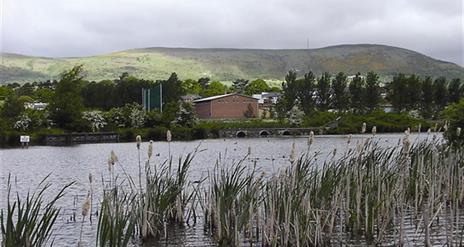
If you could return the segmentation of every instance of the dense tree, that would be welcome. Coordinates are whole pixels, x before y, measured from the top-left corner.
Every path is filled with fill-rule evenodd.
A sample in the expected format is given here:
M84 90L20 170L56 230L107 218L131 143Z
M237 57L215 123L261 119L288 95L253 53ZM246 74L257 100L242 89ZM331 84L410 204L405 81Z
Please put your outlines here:
M368 110L369 111L373 111L378 105L380 101L381 94L379 82L379 77L376 73L372 71L368 73L366 77L365 94L364 96L365 106Z
M350 105L354 112L364 112L365 102L364 98L365 96L365 82L360 73L357 73L350 83L349 86L349 90L351 98L351 103Z
M2 108L1 115L4 118L15 118L19 116L24 110L24 105L18 98L15 94L8 96L5 101Z
M400 112L406 109L407 107L408 102L407 95L407 79L405 75L403 74L399 74L395 76L394 76L392 81L391 82L388 86L388 99L392 105L395 110L395 111Z
M86 83L82 90L82 94L84 101L84 105L89 108L96 108L105 110L109 110L112 107L118 105L115 101L120 96L115 94L115 85L113 81L109 80L102 80L104 81ZM129 103L128 101L123 103Z
M435 80L433 84L433 90L434 104L436 108L436 111L442 111L446 105L448 101L447 91L446 84L446 80L444 77L440 77L436 79Z
M182 82L182 87L185 93L190 94L200 95L203 89L202 85L197 81L190 79L188 79Z
M423 80L421 88L421 98L419 107L422 117L427 118L427 119L432 117L432 113L433 109L432 110L433 102L433 82L431 78L427 77Z
M271 88L268 85L264 80L260 79L256 79L248 84L245 89L245 94L248 95L257 94L263 92L269 92Z
M203 90L207 89L208 86L210 82L210 78L206 77L203 77L198 79L198 83L201 87Z
M36 89L33 95L34 99L35 99L40 102L49 103L51 102L55 91L49 88L39 88L37 89Z
M331 86L330 83L331 79L331 75L327 72L326 72L322 74L322 75L319 79L316 86L316 97L317 95L316 102L316 106L319 110L324 111L329 109L330 99L330 90Z
M232 90L237 93L241 94L245 94L245 90L249 82L248 80L242 79L236 79L232 84Z
M151 81L139 79L124 72L119 79L115 80L115 86L113 96L114 101L113 106L120 107L124 106L126 104L135 102L142 105L142 100L141 93L143 88L150 88L155 84Z
M339 72L332 81L332 85L331 89L332 95L331 102L333 109L337 110L337 111L341 112L345 111L348 107L349 101L349 96L347 92L347 77L343 72Z
M13 89L9 87L5 86L0 86L0 100L3 100L10 96L16 95L15 94L15 93Z
M227 91L227 87L220 82L218 81L214 81L210 83L209 83L206 89L202 92L201 96L206 97L225 94Z
M177 75L176 73L172 73L170 77L165 81L161 81L162 87L162 92L163 104L174 102L177 102L180 98L181 96L185 94L185 92L182 86L182 81L178 79Z
M83 102L81 94L82 78L81 74L83 69L82 65L78 65L63 74L60 80L56 86L55 93L52 101L49 106L51 117L54 122L58 127L69 130L79 130L83 125L82 112L84 108Z
M279 103L276 108L278 111L279 116L283 116L285 112L289 111L294 107L298 92L297 74L295 70L290 70L285 77L285 81L282 84L282 89L283 93L281 97L279 99Z
M408 77L407 76L406 85L406 110L410 111L418 108L421 96L421 89L420 91L421 86L421 82L419 77L414 74L413 74Z
M16 90L16 94L19 96L33 96L33 95L35 88L31 83L26 83L24 84Z
M463 97L464 91L464 87L462 84L460 79L459 78L455 78L449 83L448 88L448 94L449 102L452 103L457 103Z
M315 75L310 71L304 75L303 79L297 80L297 84L298 90L296 94L300 108L305 114L305 115L309 115L314 112L315 106Z

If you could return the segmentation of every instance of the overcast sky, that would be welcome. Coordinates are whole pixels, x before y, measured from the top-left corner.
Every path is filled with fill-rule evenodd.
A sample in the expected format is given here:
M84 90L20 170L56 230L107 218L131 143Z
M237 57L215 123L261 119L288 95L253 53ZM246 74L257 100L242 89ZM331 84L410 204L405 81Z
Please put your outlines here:
M253 48L306 48L309 37L309 48L315 48L348 43L376 43L402 47L414 50L439 59L450 61L464 65L463 35L463 0L263 0L80 0L0 0L2 4L1 44L3 51L30 55L51 56L86 56L133 48L150 47Z

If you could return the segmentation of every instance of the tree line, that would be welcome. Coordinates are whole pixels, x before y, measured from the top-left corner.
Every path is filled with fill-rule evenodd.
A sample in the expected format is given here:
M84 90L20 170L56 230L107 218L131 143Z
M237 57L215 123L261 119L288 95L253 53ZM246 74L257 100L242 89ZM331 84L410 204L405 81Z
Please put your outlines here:
M311 71L305 73L300 78L295 70L290 70L285 77L285 80L282 84L282 95L276 106L276 111L280 117L288 117L288 113L296 106L308 117L317 111L322 112L330 110L338 112L368 113L390 103L395 112L416 111L424 118L428 119L436 117L449 103L457 103L464 95L464 86L459 78L448 81L443 77L433 79L429 77L421 78L414 74L409 75L401 74L394 76L390 83L381 84L378 74L370 72L363 76L359 73L349 78L347 74L340 72L334 75L327 72L318 77Z

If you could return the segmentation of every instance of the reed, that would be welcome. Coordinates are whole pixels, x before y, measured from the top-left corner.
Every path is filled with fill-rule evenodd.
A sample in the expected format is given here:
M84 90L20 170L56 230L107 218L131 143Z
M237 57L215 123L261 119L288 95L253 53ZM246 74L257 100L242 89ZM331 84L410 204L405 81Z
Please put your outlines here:
M9 174L7 181L7 196L6 200L7 206L6 210L2 209L0 213L0 219L2 238L2 246L6 247L27 246L43 246L47 245L52 234L54 225L61 209L54 204L65 195L65 191L75 183L73 182L67 184L53 197L49 200L45 200L44 196L47 190L51 187L51 183L47 182L50 175L46 176L38 185L36 191L32 193L28 192L24 200L17 192L14 199L11 198L11 177Z

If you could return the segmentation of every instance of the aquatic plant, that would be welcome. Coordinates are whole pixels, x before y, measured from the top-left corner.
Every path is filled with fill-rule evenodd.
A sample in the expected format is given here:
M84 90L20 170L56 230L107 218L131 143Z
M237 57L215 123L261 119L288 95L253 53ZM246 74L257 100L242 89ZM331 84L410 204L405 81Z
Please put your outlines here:
M44 200L44 195L51 186L47 181L50 175L46 176L38 185L36 191L32 193L28 192L23 200L17 192L15 200L11 198L11 177L9 174L7 182L7 196L6 200L7 206L6 210L1 209L0 215L0 219L2 239L2 246L6 247L29 246L44 246L48 243L53 231L53 227L59 214L61 209L56 206L56 202L64 196L67 189L75 183L73 182L69 183L62 187L60 191L48 201Z

